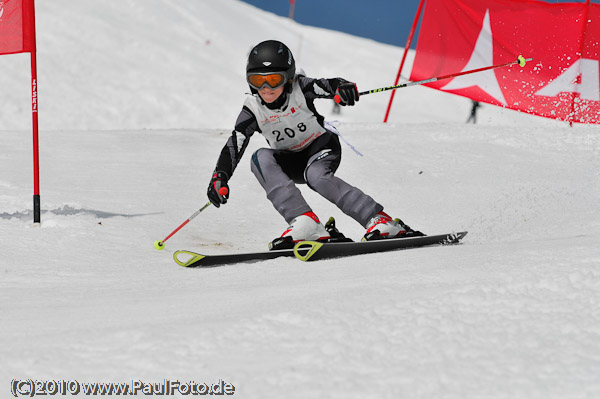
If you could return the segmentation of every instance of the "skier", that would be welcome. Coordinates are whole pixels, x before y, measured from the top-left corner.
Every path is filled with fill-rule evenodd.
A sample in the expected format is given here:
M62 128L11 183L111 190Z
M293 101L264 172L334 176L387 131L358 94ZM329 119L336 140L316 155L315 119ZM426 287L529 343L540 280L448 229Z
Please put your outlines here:
M363 240L370 240L423 234L414 231L397 219L393 220L373 198L334 175L341 161L341 149L336 128L327 123L317 111L314 104L316 98L331 99L338 95L342 106L352 106L360 99L356 84L340 78L322 79L313 79L296 72L294 57L288 47L279 41L269 40L260 43L251 50L246 67L247 79L252 95L246 99L235 124L235 128L221 152L207 190L209 200L217 207L226 203L229 197L228 183L244 152L252 135L257 131L264 136L271 148L259 148L251 157L251 169L266 193L267 197L289 225L282 235L270 244L271 249L292 248L296 242L306 240L327 241L339 234L334 224L323 225L303 197L296 184L306 184L367 229Z

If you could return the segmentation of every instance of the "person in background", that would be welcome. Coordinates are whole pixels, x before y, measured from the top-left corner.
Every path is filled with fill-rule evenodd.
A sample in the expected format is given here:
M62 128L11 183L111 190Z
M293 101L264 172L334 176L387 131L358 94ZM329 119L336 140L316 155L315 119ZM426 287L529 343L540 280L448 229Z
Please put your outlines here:
M466 122L467 123L471 123L476 124L477 122L477 111L480 106L480 104L478 101L472 100L472 106L469 117L468 118Z

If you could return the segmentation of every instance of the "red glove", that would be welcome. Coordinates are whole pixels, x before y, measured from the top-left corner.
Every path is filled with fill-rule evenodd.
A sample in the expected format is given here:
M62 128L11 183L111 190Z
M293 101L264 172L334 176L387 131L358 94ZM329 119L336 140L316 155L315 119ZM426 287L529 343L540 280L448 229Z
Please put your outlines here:
M219 208L221 204L226 204L229 197L229 188L227 184L228 178L227 174L223 172L219 172L215 171L210 182L207 192L208 197L212 204Z

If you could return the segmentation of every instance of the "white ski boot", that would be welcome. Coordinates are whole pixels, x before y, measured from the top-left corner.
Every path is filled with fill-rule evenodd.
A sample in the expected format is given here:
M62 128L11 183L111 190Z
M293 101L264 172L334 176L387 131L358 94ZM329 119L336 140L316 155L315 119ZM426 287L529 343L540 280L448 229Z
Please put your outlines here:
M367 226L367 230L362 240L363 241L369 241L381 239L422 236L426 235L419 231L415 231L405 224L399 219L393 219L383 211L376 214L369 222Z
M307 212L293 219L288 228L284 231L280 237L272 241L269 245L269 249L273 250L280 249L286 249L293 248L295 243L308 240L315 241L326 241L331 237L329 233L321 223L316 215L312 212Z

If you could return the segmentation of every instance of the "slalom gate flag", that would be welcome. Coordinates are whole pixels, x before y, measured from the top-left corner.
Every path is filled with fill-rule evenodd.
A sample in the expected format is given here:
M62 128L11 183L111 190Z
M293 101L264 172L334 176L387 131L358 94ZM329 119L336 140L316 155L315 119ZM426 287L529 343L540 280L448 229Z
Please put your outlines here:
M0 54L7 54L29 52L35 51L35 41L33 0L0 0Z
M429 83L429 87L467 97L479 101L542 116L572 122L600 124L600 5L588 3L565 3L553 4L532 0L427 0L410 79L413 81L515 61L519 55L534 59L523 67L518 65L475 73Z
M33 211L34 223L40 223L41 206L40 201L39 145L38 132L38 95L36 43L35 24L35 13L34 0L0 0L0 55L29 52L31 61L32 122L33 138L33 162L34 180Z

